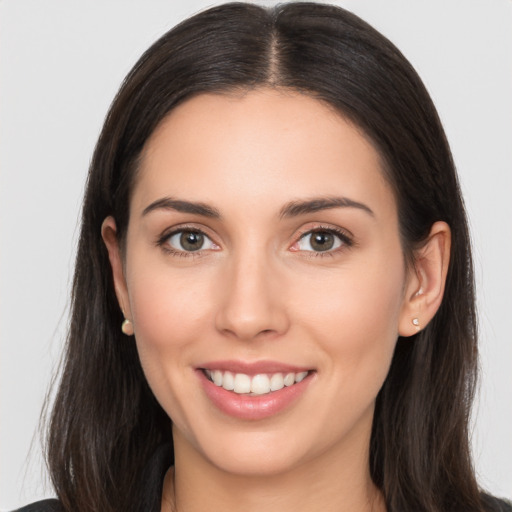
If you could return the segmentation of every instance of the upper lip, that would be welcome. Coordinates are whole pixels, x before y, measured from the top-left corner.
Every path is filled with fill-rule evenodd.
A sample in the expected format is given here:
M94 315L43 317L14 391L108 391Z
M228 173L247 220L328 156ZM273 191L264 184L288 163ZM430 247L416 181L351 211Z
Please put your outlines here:
M306 371L311 371L312 367L299 366L275 361L265 360L250 362L238 360L223 360L221 361L213 361L198 365L198 369L208 370L213 371L213 370L228 371L235 373L240 373L250 375L281 373L298 373Z

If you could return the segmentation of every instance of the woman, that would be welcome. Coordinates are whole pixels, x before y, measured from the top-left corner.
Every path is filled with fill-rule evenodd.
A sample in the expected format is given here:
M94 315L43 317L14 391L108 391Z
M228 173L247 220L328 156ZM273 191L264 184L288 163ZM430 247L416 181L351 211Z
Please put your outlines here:
M434 107L416 73L391 43L352 14L334 7L295 3L267 10L252 5L230 4L206 11L176 27L151 47L129 74L111 108L93 158L85 199L74 283L72 318L64 371L49 426L48 461L60 503L38 504L36 509L93 510L292 510L507 510L507 505L480 493L471 465L467 429L476 365L476 332L470 248L464 210L450 152Z

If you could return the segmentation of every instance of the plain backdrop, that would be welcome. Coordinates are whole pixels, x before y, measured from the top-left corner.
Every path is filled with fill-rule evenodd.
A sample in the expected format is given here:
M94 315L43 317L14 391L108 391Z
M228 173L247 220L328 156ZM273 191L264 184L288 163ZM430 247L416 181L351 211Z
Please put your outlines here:
M120 83L143 50L178 21L213 3L202 0L0 0L0 379L0 510L7 510L52 494L51 486L46 485L37 430L41 406L61 350L67 321L69 285L71 280L82 191L90 157L108 107ZM338 2L373 24L402 50L423 78L439 110L453 150L467 204L474 241L481 331L482 383L476 409L473 442L476 468L482 485L498 496L512 497L512 347L510 331L512 315L512 77L512 0L347 0Z

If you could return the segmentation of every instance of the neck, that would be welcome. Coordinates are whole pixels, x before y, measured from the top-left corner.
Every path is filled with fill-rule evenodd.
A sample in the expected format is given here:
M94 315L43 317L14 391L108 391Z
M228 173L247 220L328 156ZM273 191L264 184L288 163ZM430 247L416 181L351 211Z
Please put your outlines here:
M283 473L268 475L248 475L232 474L214 466L202 457L186 442L180 436L175 434L175 467L168 472L164 484L162 512L191 512L207 510L222 510L228 512L243 510L247 512L316 512L385 512L385 505L382 495L372 482L369 471L367 450L359 454L352 451L340 459L340 454L333 450Z

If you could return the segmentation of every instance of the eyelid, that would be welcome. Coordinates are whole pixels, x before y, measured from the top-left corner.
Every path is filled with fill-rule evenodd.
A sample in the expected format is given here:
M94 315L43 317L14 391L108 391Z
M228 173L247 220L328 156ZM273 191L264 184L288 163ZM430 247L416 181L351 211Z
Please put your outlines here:
M219 245L209 233L207 229L191 224L184 224L173 226L164 230L158 237L155 244L167 252L175 255L196 257L208 251L218 249ZM189 251L177 249L167 244L170 238L178 234L186 231L199 233L209 240L216 248L199 249L196 251Z
M290 249L295 252L310 253L306 256L332 256L338 252L353 247L355 244L354 237L351 232L338 226L320 224L318 225L309 225L299 230ZM333 249L322 251L311 251L294 248L305 236L319 232L327 232L337 237L341 241L341 245Z
M306 256L332 256L339 252L350 248L354 246L355 242L353 234L345 228L326 224L317 224L309 223L308 225L299 229L294 237L294 242L290 248L293 252L310 253ZM187 223L170 227L164 230L158 237L155 244L167 252L182 256L197 257L209 251L220 249L220 244L215 241L215 237L211 235L208 228L200 227L195 224L189 224ZM196 251L188 251L176 249L167 244L169 238L183 231L188 231L200 233L216 246L215 249L200 249ZM341 241L341 245L336 248L323 251L310 251L293 248L302 238L316 232L327 232L333 234Z
M187 252L185 253L194 252L198 252L206 250L214 249L217 245L205 234L197 231L187 230L180 230L170 235L167 239L168 244L174 249L178 251ZM202 242L201 247L193 250L188 250L185 248L181 249L181 248L175 246L177 243L181 245L181 239L184 234L189 234L199 235L201 242ZM208 247L204 247L204 245L209 245Z

